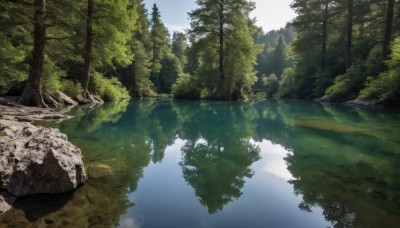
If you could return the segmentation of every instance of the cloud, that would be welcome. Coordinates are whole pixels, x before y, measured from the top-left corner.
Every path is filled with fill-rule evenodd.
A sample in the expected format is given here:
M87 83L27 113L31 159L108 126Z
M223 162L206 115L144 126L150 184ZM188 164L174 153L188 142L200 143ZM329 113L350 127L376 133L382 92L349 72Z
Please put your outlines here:
M257 19L257 25L262 27L266 33L271 30L276 30L285 26L287 22L291 21L296 15L294 11L290 7L292 0L278 0L280 1L272 0L253 0L256 4L256 8L251 15Z

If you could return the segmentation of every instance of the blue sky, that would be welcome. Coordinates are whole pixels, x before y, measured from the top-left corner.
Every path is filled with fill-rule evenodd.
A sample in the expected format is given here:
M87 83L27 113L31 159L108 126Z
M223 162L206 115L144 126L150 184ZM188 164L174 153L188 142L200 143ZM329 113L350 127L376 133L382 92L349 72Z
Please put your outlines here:
M292 0L253 0L257 6L256 10L252 14L252 16L257 18L257 25L263 27L265 32L275 29L278 29L285 26L287 22L291 20L296 14L291 10L289 6ZM182 31L187 28L189 28L189 21L187 13L188 12L196 8L195 0L144 0L150 14L152 5L156 3L160 9L163 22L167 26L171 33L174 31Z

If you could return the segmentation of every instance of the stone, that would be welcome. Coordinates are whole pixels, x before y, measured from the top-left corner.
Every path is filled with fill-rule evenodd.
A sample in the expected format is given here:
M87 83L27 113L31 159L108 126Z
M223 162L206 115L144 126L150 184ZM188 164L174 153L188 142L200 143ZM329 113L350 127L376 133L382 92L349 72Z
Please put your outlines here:
M0 124L0 130L6 132L6 136L0 137L0 188L15 196L23 196L42 193L47 193L51 194L58 193L63 193L74 189L85 183L87 179L82 157L81 152L78 148L69 142L65 134L60 133L58 129L38 127L28 123L10 126L1 121Z
M89 165L88 168L88 174L90 178L99 178L107 176L112 174L113 172L111 167L107 165L98 163L94 163L96 164Z

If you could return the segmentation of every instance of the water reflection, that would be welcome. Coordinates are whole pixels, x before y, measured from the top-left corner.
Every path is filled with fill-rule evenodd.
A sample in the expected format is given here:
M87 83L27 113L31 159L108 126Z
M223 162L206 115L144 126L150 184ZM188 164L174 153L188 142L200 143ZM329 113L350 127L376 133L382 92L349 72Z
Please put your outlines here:
M245 184L244 177L251 178L254 172L249 167L260 158L259 153L261 151L247 140L238 138L233 138L233 143L224 144L220 141L216 140L212 142L205 143L187 142L182 150L183 156L181 164L184 179L195 189L196 194L200 199L201 204L207 207L210 214L216 213L218 210L222 210L224 205L241 196L241 190Z
M298 221L297 225L285 222L286 226L303 226L316 217L306 217L318 208L322 208L325 220L337 227L379 226L394 227L400 223L400 143L398 137L400 133L400 115L395 112L355 108L298 101L271 101L225 102L155 100L108 103L94 109L79 107L70 112L76 117L59 125L61 131L67 133L72 142L82 149L90 179L88 184L74 192L59 196L37 196L20 199L15 209L0 218L0 225L23 227L28 225L39 226L49 225L82 227L93 226L109 227L119 225L123 227L151 226L146 217L164 218L169 212L165 210L156 210L135 212L136 202L149 203L151 197L161 195L170 188L169 196L174 203L172 208L184 203L188 209L183 211L194 218L201 217L203 222L221 219L214 223L239 227L239 221L225 215L224 210L228 207L231 213L237 202L248 213L232 214L236 218L249 218L244 225L259 227L263 225L283 226L284 221ZM275 187L276 192L285 191L294 192L301 200L295 203L301 213L289 214L291 204L268 205L273 199L268 198ZM268 192L259 190L265 180L257 176L270 175L275 177ZM264 210L277 211L278 222L259 213ZM149 192L144 199L133 197L141 185ZM145 170L158 168L163 171L155 175L144 175ZM169 183L162 179L170 173L176 175ZM206 209L207 216L195 209L196 204ZM194 225L186 220L175 227ZM263 202L263 206L254 206L257 201ZM44 198L53 203L43 204ZM186 214L180 214L178 220Z

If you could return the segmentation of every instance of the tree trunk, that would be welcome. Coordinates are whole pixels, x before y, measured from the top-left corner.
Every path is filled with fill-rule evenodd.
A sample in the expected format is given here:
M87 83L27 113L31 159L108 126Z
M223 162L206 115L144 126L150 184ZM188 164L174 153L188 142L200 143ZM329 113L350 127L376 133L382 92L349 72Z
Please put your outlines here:
M389 55L390 53L390 45L392 37L393 22L394 16L394 8L395 0L388 0L387 3L387 11L386 16L385 29L383 42L383 46L382 55L385 60Z
M90 80L91 72L92 59L93 39L92 16L93 18L93 0L88 0L87 11L87 23L86 40L85 53L84 70L83 74L85 82L84 85L85 86L84 91L84 97L86 100L88 93L88 88Z
M326 61L327 43L327 32L328 14L329 0L326 0L325 2L323 15L322 32L322 61L321 65L322 69L325 69L326 67Z
M35 8L34 17L34 46L32 54L33 59L32 60L30 72L29 77L24 90L19 100L19 103L29 106L45 107L48 108L43 99L41 88L41 79L43 68L44 57L45 53L46 35L46 29L45 20L46 16L45 5L45 0L35 0L34 3Z
M346 69L348 69L351 67L352 63L352 44L353 26L353 0L348 0L348 5L347 26L347 30L346 49Z

